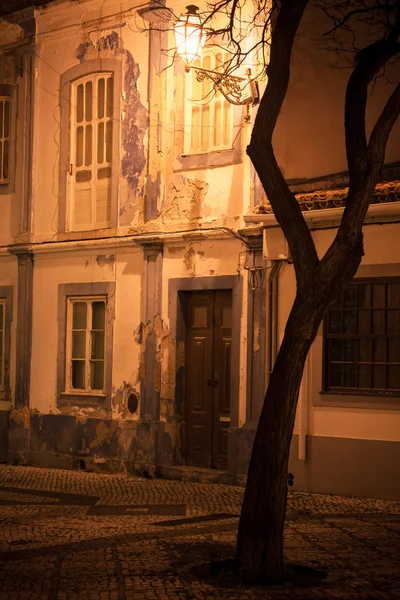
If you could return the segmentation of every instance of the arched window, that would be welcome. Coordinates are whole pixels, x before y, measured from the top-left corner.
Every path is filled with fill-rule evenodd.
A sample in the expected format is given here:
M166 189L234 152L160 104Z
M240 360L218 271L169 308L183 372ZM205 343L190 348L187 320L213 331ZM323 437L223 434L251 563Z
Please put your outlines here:
M65 82L62 86L62 133L60 187L60 197L65 196L65 207L60 216L60 231L81 231L108 228L114 225L116 220L117 186L118 123L117 92L119 78L112 60L82 64L63 75ZM98 62L102 70L95 71ZM113 67L106 70L105 66Z

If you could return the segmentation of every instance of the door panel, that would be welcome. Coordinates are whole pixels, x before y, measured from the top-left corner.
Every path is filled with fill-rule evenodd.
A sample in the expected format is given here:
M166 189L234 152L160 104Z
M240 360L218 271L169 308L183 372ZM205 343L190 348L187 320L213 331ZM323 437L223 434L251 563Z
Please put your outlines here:
M186 432L186 464L206 467L210 465L212 450L212 441L209 436L212 428L212 387L207 384L212 374L213 312L212 297L206 294L188 294L186 305L186 345L185 368L185 410Z
M187 293L186 298L186 343L185 366L185 410L186 432L186 463L190 465L226 469L227 463L227 437L230 424L230 398L232 298L230 291L221 290Z

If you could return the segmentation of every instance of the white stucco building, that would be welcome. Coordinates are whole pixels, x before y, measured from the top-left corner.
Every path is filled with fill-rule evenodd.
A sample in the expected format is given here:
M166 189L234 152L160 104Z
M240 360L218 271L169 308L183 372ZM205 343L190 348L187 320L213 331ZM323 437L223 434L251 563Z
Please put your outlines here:
M286 244L246 154L256 107L233 106L217 94L207 104L200 101L211 91L176 61L171 67L165 50L174 45L170 34L160 26L160 12L126 0L105 3L91 0L83 2L57 1L22 10L4 9L0 26L0 460L46 466L105 470L132 469L165 472L182 465L216 469L232 480L245 475L264 392L295 292L295 279ZM390 135L382 177L365 223L365 256L354 281L328 315L310 352L302 384L290 465L295 489L400 499L400 486L395 476L400 448L400 121ZM345 203L347 182L343 124L343 100L348 71L326 67L327 56L315 39L325 25L306 13L294 51L291 82L274 138L277 161L303 208L320 256L334 237ZM376 119L390 88L388 81L378 81L370 104L369 123ZM202 66L215 68L216 52L206 51Z

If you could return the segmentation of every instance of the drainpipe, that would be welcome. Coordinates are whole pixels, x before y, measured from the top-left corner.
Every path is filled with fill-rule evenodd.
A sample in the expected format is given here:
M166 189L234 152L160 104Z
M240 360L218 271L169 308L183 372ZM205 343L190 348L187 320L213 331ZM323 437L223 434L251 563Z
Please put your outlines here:
M269 274L267 288L268 312L267 328L266 367L266 387L268 386L273 368L277 356L278 344L278 276L283 260L272 260L271 262L272 266Z
M299 395L298 408L299 424L298 459L304 461L306 460L306 446L307 424L308 398L307 389L308 379L307 374L308 358L305 364L305 368L303 374L300 387Z

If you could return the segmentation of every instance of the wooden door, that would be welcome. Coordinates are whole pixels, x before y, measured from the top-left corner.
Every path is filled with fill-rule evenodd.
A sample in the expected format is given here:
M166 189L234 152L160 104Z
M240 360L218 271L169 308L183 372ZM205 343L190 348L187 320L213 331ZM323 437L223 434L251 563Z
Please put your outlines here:
M186 464L199 467L227 469L227 439L230 422L230 389L232 296L230 290L219 290L215 291L193 292L186 294L185 395L186 453Z

